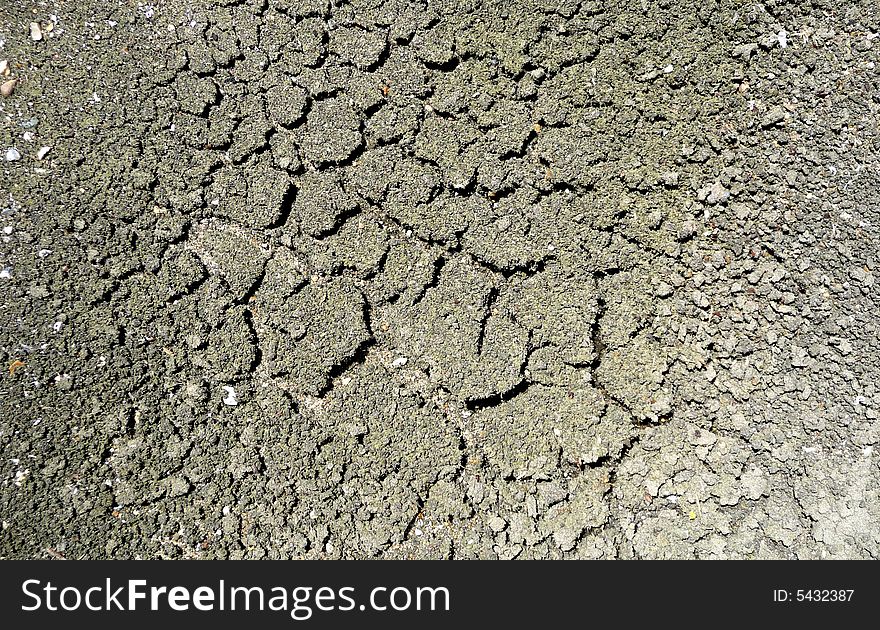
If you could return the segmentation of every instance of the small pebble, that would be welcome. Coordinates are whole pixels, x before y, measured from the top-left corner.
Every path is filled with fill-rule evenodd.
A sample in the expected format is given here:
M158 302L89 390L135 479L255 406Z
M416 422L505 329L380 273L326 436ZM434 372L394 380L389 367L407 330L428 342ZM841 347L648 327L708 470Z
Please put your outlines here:
M740 58L747 62L750 60L751 56L755 53L758 48L758 44L754 43L747 43L736 46L733 50L732 55L735 57Z
M4 82L0 87L0 94L5 97L11 96L18 82L18 78Z
M8 60L0 60L0 74L6 74L8 70Z
M404 357L400 357L396 359L391 364L393 368L398 368L402 367L407 364L408 359Z
M46 146L42 146L37 152L36 157L39 160L43 160L47 154L51 151L51 147Z
M770 109L761 121L761 126L765 128L771 127L783 122L785 118L785 109L781 106L777 105Z
M37 22L31 22L30 25L30 36L33 41L39 41L43 39L43 35L42 30L40 26Z
M5 160L8 162L12 162L17 161L21 159L21 155L17 149L11 147L6 151L5 156Z
M671 296L673 293L673 287L665 282L660 282L656 288L655 292L657 296L663 298Z
M698 191L698 199L701 201L705 201L711 205L713 205L726 202L730 196L730 191L722 185L720 181L715 181L714 183L706 185Z
M707 381L713 382L717 376L717 372L712 365L708 365L706 369L705 374Z
M659 416L664 416L669 414L672 410L672 396L666 393L660 393L651 405L651 410Z
M672 188L678 186L679 180L679 173L675 172L667 172L662 175L662 181L664 186Z

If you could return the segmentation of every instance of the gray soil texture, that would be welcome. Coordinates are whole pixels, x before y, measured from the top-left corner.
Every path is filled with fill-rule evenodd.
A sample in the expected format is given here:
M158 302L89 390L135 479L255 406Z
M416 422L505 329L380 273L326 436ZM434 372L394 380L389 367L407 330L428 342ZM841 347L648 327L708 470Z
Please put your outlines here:
M878 310L880 203L880 14L875 0L214 0L0 0L0 558L875 558L880 556L880 318Z

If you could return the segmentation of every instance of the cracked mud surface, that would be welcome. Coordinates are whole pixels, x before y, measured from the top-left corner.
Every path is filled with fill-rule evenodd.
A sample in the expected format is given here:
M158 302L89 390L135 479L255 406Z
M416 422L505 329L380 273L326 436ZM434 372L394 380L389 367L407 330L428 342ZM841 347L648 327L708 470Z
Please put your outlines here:
M595 1L222 0L215 2L0 2L0 54L19 83L0 103L0 154L14 147L21 159L0 162L0 349L1 557L141 558L876 558L880 552L880 475L877 462L880 357L878 305L879 17L873 2ZM31 39L29 23L41 23L43 39Z

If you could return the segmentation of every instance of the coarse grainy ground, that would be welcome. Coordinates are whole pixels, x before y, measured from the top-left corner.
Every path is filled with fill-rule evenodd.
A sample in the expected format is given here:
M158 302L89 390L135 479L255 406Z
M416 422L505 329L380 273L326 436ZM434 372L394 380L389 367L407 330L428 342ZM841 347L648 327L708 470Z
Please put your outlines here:
M874 1L593 0L0 0L0 65L8 60L0 109L0 558L876 558L880 553L878 266L880 186L880 14Z

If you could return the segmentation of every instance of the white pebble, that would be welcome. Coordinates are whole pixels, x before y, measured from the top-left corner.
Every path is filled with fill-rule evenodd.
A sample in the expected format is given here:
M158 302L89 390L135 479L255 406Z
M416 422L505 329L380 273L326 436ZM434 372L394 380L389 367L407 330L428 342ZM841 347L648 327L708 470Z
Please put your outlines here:
M788 43L787 36L787 32L783 29L778 32L777 37L780 47L784 49L787 48Z
M222 389L226 392L226 396L223 400L224 404L231 406L236 406L238 403L237 396L236 392L234 388L230 386L223 386Z
M29 468L24 470L20 470L15 472L14 483L16 486L20 487L30 472Z
M398 368L402 367L407 364L408 359L404 357L400 357L396 359L391 364L393 368Z
M42 30L40 26L37 22L31 22L30 25L30 36L33 41L39 41L43 39L43 35Z
M44 146L37 151L36 157L38 160L42 160L50 151L52 147Z
M5 153L5 161L10 162L17 161L21 159L21 155L18 150L11 146Z

